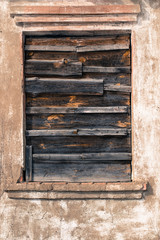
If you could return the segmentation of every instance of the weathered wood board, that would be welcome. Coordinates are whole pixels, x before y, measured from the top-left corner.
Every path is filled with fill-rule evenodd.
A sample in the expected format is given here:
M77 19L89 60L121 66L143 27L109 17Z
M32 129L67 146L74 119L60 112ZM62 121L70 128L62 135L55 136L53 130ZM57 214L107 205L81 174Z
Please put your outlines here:
M27 93L57 93L71 95L69 94L78 95L103 95L103 90L104 88L103 83L103 79L96 80L90 79L78 79L80 80L72 79L50 79L32 78L27 78L26 80L26 84L25 89Z
M126 181L130 181L131 179L131 167L129 163L128 164L120 163L113 164L109 163L103 164L104 163L98 164L99 163L93 164L95 163L89 164L77 164L73 163L69 164L38 164L34 163L33 168L33 180L36 181L41 181L43 178L43 181L57 181L78 182L109 182Z

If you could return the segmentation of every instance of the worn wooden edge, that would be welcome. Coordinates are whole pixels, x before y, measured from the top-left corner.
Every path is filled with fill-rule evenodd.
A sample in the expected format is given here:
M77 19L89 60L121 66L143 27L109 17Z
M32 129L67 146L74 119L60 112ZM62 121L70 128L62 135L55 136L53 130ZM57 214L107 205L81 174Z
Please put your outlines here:
M91 14L123 14L130 13L128 14L135 13L139 14L141 10L139 4L126 5L122 4L124 5L106 5L86 6L39 6L11 6L10 9L10 15L13 16L27 14L39 14L37 15L45 14L49 15L56 14L61 15L65 14L67 15L78 14L82 14L82 15L86 14L90 15Z
M132 91L132 87L130 86L120 85L108 84L104 84L104 89L105 91L109 91L124 92L131 92Z
M5 188L5 192L7 192L10 198L46 198L50 199L51 198L55 199L59 197L62 198L68 198L66 197L73 198L83 198L85 193L87 193L86 198L101 198L102 196L105 198L126 198L126 196L130 198L134 196L140 198L141 198L143 193L147 190L147 182L128 182L106 183L92 182L88 183L84 182L79 183L57 182L42 183L40 182L24 182L22 183L17 183L9 185ZM58 192L61 195L57 195ZM67 196L66 193L70 193Z
M130 161L132 156L132 154L131 153L121 152L107 152L104 152L100 153L88 153L72 154L74 153L68 154L33 154L33 160L41 160L41 163L46 162L51 162L51 163L55 161L57 162L58 161L59 163L63 161L74 161L81 162L87 160L93 163L95 159L96 160L102 161L100 160L107 161Z
M95 73L131 73L131 68L129 67L108 67L92 66L83 66L83 72L86 73L90 73L88 72Z
M102 30L96 29L89 29L84 30L80 29L80 26L77 26L77 29L76 28L71 30L72 29L60 29L60 26L57 26L59 27L55 30L56 29L48 30L51 29L47 27L47 30L42 29L40 30L33 30L35 29L28 31L29 30L24 30L24 32L23 32L26 37L33 36L38 36L36 37L43 36L47 36L45 35L51 36L58 37L56 36L66 37L70 36L71 37L81 37L79 36L87 37L110 36L117 36L121 35L122 36L127 34L131 34L131 30L129 29L122 30L124 29L118 30L108 30L100 29ZM77 30L78 28L80 30Z
M90 129L86 128L80 129L74 128L76 129L64 129L46 130L26 130L26 136L30 137L37 136L126 136L131 131L130 129L122 128L117 128L113 129L109 128L102 128Z
M48 46L49 45L25 45L25 50L28 51L47 51L64 52L85 52L102 51L120 50L127 49L129 49L129 41L128 43L122 44L111 44L99 45L77 46L70 46L60 45L56 46L52 45Z
M15 15L14 20L16 24L21 23L29 24L34 23L57 23L92 23L96 22L103 23L129 22L136 22L137 20L137 14L132 14L124 15L120 14L119 16L110 15L106 16L102 15L103 16L93 16L91 15L86 17L85 15L80 16L82 17L78 17L72 16L73 17L67 16L62 16L64 15L59 16L55 16L53 17L52 15L48 17L48 16L43 15L36 17L30 16L24 17L26 16L16 16Z
M65 114L68 113L82 113L86 114L109 113L114 113L112 114L119 113L128 113L129 109L129 107L127 106L114 106L112 107L77 107L79 108L73 107L27 107L26 110L26 114L42 114L42 113L46 114L50 113L54 114L61 113Z

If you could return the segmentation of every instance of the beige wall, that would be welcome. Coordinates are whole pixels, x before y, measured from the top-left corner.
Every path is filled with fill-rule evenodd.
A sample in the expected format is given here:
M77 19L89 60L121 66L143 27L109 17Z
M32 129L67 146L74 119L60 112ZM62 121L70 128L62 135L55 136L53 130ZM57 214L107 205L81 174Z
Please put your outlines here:
M111 24L95 24L91 27L87 26L88 29L132 29L133 83L133 94L132 98L133 116L132 122L133 126L133 180L137 181L141 180L149 182L148 189L143 199L137 200L40 200L9 199L7 193L3 191L8 183L17 182L17 178L20 174L20 170L23 165L23 88L22 90L23 76L21 38L21 34L23 30L35 30L32 28L28 29L16 26L9 13L10 4L31 4L31 1L14 1L0 0L0 19L0 116L0 161L2 165L0 212L0 239L15 240L31 239L32 240L42 239L59 240L90 240L94 239L99 240L160 240L160 127L160 88L159 86L160 78L160 5L159 0L155 1L144 0L140 1L142 11L136 24L121 24L116 26ZM94 5L96 1L82 1L90 5ZM74 1L74 4L80 4L81 1ZM34 4L38 4L42 1L35 1ZM43 1L50 5L50 1ZM103 3L108 1L97 1ZM72 5L72 0L68 2ZM74 26L69 27L74 30ZM82 29L86 29L85 25ZM58 1L53 1L57 4Z

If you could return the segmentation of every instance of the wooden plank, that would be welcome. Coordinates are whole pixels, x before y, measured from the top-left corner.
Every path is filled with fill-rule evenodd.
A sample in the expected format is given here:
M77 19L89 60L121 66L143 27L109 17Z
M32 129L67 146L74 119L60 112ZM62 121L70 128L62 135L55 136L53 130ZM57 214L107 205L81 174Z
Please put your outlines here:
M32 181L32 146L26 146L26 162L25 160L26 166L26 180L27 182Z
M73 160L73 162L81 163L85 161L90 161L91 165L94 161L100 161L98 162L105 161L130 161L131 159L131 153L121 153L123 152L117 153L104 153L100 152L102 153L90 153L72 154L33 154L33 161L37 163L53 163L55 162L60 163L65 161L67 164L69 160L70 164Z
M47 130L26 130L26 136L31 136L29 137L38 136L74 136L125 136L127 135L129 130L125 128L110 129L104 128L99 129L95 128L93 129L65 129Z
M47 75L56 76L54 75L61 76L82 76L82 63L80 62L66 62L62 61L46 60L27 60L25 66L25 74L34 75Z
M131 116L127 113L116 114L110 113L105 114L101 113L102 114L96 113L92 116L91 114L78 114L74 113L72 114L30 114L26 116L27 130L36 130L62 129L72 129L74 128L79 129L83 128L88 129L88 127L91 128L111 128L111 129L120 127L129 128L131 127Z
M83 32L82 35L83 36L72 37L71 35L66 37L62 34L59 36L54 36L54 32L52 36L34 36L26 37L26 39L25 43L28 47L28 45L49 46L62 46L75 47L95 45L107 45L120 44L125 45L130 43L130 34L120 35L115 35L109 36L111 35L103 36L96 36L90 37L84 36Z
M77 23L81 22L86 23L101 22L105 23L106 22L133 22L137 21L137 14L131 14L133 15L129 15L125 16L126 15L120 16L122 15L116 16L87 16L87 18L84 14L82 17L78 17L72 16L73 17L67 16L57 16L51 17L53 16L45 17L47 16L34 17L30 16L26 17L20 16L14 17L15 22L18 23L65 23Z
M67 94L82 95L103 95L103 80L101 79L97 80L89 79L51 79L33 78L26 78L26 82L25 91L29 93L43 93L43 92Z
M47 52L41 51L27 51L25 52L26 56L26 59L37 59L42 60L46 59L51 60L57 60L61 61L63 59L67 59L68 62L77 61L81 62L86 66L93 66L112 67L117 67L130 66L130 50L116 50L112 51L92 52L85 52L81 53L80 51L79 53L73 52L53 52L45 51Z
M34 37L38 36L37 37L57 37L92 37L99 36L103 37L105 36L109 37L114 36L114 37L121 36L126 36L126 34L131 34L131 30L96 30L92 31L88 30L84 31L83 29L82 31L76 30L74 31L70 30L64 31L64 30L50 31L48 29L47 33L46 31L27 31L25 36L29 38L34 36Z
M62 46L64 45L58 46L49 46L45 45L47 46L43 45L25 45L25 50L30 51L49 51L62 52L66 52L75 51L76 53L76 47L72 46Z
M83 72L86 73L90 72L97 73L129 73L131 72L131 68L129 67L108 67L92 66L83 66Z
M99 51L103 51L120 50L129 49L129 41L128 43L122 44L116 44L100 45L82 46L81 47L67 46L62 45L58 46L39 45L25 45L25 50L30 51L49 51L64 52L68 52L72 51L79 52L86 52Z
M80 107L76 108L58 107L36 107L26 108L26 114L38 114L53 113L51 114L60 113L64 113L62 114L69 113L88 113L92 114L99 113L127 113L128 111L128 107L126 106L114 106L112 107Z
M119 137L111 136L104 137L102 136L71 136L61 137L63 136L57 137L27 137L26 142L27 140L27 145L32 145L33 147L33 152L38 154L41 153L64 153L62 154L69 153L80 153L107 152L131 152L131 140L129 135L127 136L117 136Z
M119 162L115 164L114 163L102 164L104 163L98 164L93 164L95 163L89 164L38 164L34 163L33 172L33 181L56 181L77 182L109 182L126 181L130 181L131 179L131 165L128 163L121 163Z
M119 14L126 13L139 13L140 11L140 6L139 4L125 5L119 5L115 4L117 5L105 5L85 6L11 6L10 11L10 12L12 16L16 15L31 14L39 14L37 15L44 14L50 15L54 14L58 15L65 14L69 15L72 14L89 14L87 15L96 14L108 14L106 13L112 14L116 14L121 13Z
M64 95L48 93L33 94L29 93L26 94L26 106L29 107L80 107L97 107L102 106L100 107L113 106L129 106L130 104L130 93L118 92L104 91L104 94L100 96L98 95L69 95ZM116 81L116 79L112 81ZM123 84L123 80L122 78L122 82ZM126 82L124 79L124 83Z
M131 86L119 85L108 84L104 84L104 90L109 91L125 92L131 92L132 88Z
M118 44L102 45L93 45L89 46L77 47L76 50L78 52L86 52L101 51L107 51L116 50L129 49L129 43L125 43L127 44Z

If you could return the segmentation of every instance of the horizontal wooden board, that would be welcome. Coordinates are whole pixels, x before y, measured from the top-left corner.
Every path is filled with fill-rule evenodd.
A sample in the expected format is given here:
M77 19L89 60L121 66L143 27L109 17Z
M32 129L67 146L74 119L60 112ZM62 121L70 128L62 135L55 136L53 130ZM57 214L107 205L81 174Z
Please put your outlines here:
M27 45L25 46L25 50L30 51L44 51L65 52L73 52L71 51L80 52L84 52L107 51L116 50L129 49L129 42L125 44L116 44L100 45L96 45L80 46L82 47L76 46L59 45L54 46L50 45Z
M106 45L95 45L78 47L76 49L77 52L89 52L104 51L119 50L125 49L129 49L129 43L125 43L127 44L116 44L110 45L112 44L108 45L110 44Z
M104 84L104 90L108 91L112 91L127 92L131 92L131 88L132 90L131 86L127 86L118 84L117 85L109 84Z
M66 62L62 61L46 60L27 60L25 64L25 74L32 75L47 75L56 76L54 75L61 76L82 76L82 63L80 62Z
M92 31L76 30L77 31L70 30L72 31L66 30L58 30L56 31L33 31L35 32L30 31L26 32L25 36L27 37L25 38L31 38L42 37L46 38L61 37L61 38L68 37L82 37L80 38L88 37L92 38L96 36L97 37L116 37L129 35L131 34L131 30L96 30Z
M93 161L100 161L98 162L105 161L120 161L124 160L129 161L131 160L131 153L124 153L120 152L116 153L111 153L113 152L107 153L102 152L100 153L90 153L72 154L74 153L68 154L33 154L33 161L37 163L51 163L58 162L60 163L65 161L67 163L68 161L72 162L73 161L81 163L86 160L90 160L90 163L93 163Z
M35 94L27 93L26 96L26 103L27 107L92 107L121 106L129 106L130 104L130 93L118 92L110 92L104 91L104 93L101 97L101 95L97 95L93 96L93 95L88 96L84 95L83 96L77 95L70 96L64 95L60 95L48 93Z
M114 164L110 163L106 164L73 164L38 164L34 163L33 168L33 181L56 181L77 182L109 182L126 181L130 181L131 179L131 167L130 163L118 163Z
M76 47L72 46L64 46L66 45L62 46L63 45L58 46L54 46L40 45L26 45L25 48L25 50L34 51L50 51L61 52L65 52L76 51Z
M129 130L125 128L109 129L101 129L96 128L92 129L67 129L45 130L26 130L26 136L93 136L125 136L128 134Z
M70 137L66 136L68 137L27 137L26 141L28 145L32 145L33 149L33 153L79 153L83 152L83 153L104 152L131 152L131 140L129 136L123 137L125 136L117 136L119 137L111 136L104 137L102 136L86 136L84 137L80 136L76 136Z
M131 69L130 67L108 67L92 66L83 66L83 71L84 73L89 72L98 72L102 73L100 72L105 73L130 73Z
M99 79L100 80L86 79L58 79L30 78L26 78L25 92L30 93L41 93L45 92L52 93L61 93L69 95L69 94L80 95L103 95L103 80Z
M63 129L68 128L66 129L74 128L78 128L76 129L82 128L86 128L90 127L94 128L98 127L107 128L112 128L121 127L130 128L131 126L131 122L130 115L128 114L123 113L119 114L112 114L114 113L108 114L102 114L104 113L98 114L98 113L93 116L90 114L85 113L87 114L34 114L30 115L30 114L26 116L27 130L32 130L37 129L41 130L46 129Z
M37 35L31 36L27 36L25 40L26 47L28 45L51 46L60 46L58 45L65 46L70 46L75 47L91 45L109 45L120 44L124 45L129 43L130 41L130 36L129 34L125 34L121 35L122 34L114 35L110 36L110 34L105 35L105 37L103 36L96 36L96 35L91 37L89 36L84 36L84 34L83 32L83 36L79 36L73 37L71 35L69 36L63 36L63 34L58 35L60 36L55 36L53 35L57 33L55 31L52 36L35 36ZM73 34L75 31L71 33ZM87 35L89 33L88 31Z
M115 50L113 51L91 52L77 52L79 53L73 52L59 52L39 51L27 51L25 52L26 56L26 59L30 59L35 60L33 59L45 60L43 59L50 60L57 60L64 61L65 58L68 62L74 61L78 61L83 63L83 65L90 66L101 66L106 67L129 66L130 64L130 50Z
M113 107L82 107L74 108L54 107L56 108L50 107L51 108L37 107L27 108L26 111L27 114L35 114L52 113L52 114L59 113L89 113L93 114L98 113L127 113L128 111L128 107L126 106L117 106Z

